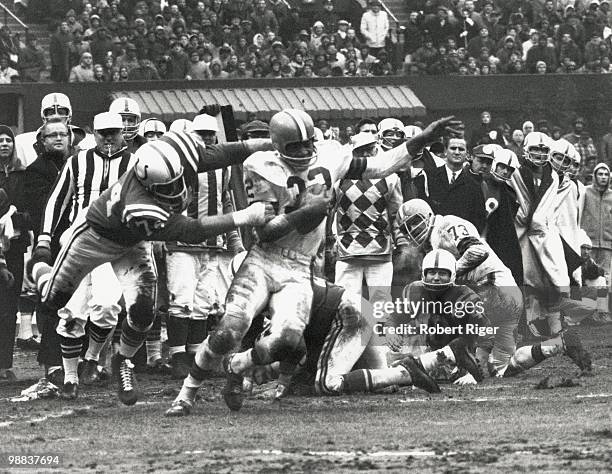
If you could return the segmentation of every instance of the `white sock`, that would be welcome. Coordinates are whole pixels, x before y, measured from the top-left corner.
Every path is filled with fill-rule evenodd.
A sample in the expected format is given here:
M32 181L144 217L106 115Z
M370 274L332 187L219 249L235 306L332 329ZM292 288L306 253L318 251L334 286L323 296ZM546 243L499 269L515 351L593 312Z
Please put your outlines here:
M169 357L171 358L174 354L187 352L185 351L185 347L184 345L182 346L173 346L169 347Z
M187 353L191 353L193 354L197 353L197 352L201 345L201 343L195 344L189 344L189 343L186 345Z
M79 360L78 356L73 358L63 358L63 366L65 374L64 379L64 383L74 383L78 384L79 380L78 379L78 366Z
M160 339L155 341L146 341L147 359L147 364L151 366L155 364L159 360L161 359L161 343Z
M32 328L32 314L28 313L21 313L19 332L18 338L25 340L29 339L33 337Z
M448 345L441 348L441 349L425 353L420 356L420 360L424 368L428 372L436 368L447 360L454 364L456 361L452 350Z

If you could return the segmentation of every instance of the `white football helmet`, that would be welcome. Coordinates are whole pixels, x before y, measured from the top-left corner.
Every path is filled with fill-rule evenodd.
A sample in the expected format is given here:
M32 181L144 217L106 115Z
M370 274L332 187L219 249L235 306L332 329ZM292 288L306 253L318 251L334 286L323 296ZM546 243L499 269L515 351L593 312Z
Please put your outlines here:
M425 201L421 199L412 199L403 203L398 210L396 217L399 229L411 242L417 246L423 245L429 239L435 216L429 204Z
M134 99L128 98L116 98L111 104L109 108L109 112L119 113L122 116L124 124L123 136L125 140L132 140L137 135L141 119L140 107Z
M141 122L139 126L138 134L143 137L147 139L147 141L154 140L158 139L165 134L167 130L165 124L161 120L154 118L150 119L147 119Z
M174 132L188 132L188 133L193 131L193 124L191 120L185 119L178 119L173 121L170 126L169 131Z
M543 166L548 160L552 143L552 139L547 135L541 132L531 132L526 135L523 145L524 153L524 158L536 166Z
M437 249L431 251L424 256L422 263L422 281L424 286L428 289L434 291L443 291L453 286L456 278L456 259L449 251L442 249ZM427 281L426 275L427 271L434 269L447 270L450 274L450 278L449 282L443 282Z
M509 180L514 171L520 167L518 158L514 152L507 149L501 148L494 151L493 155L494 157L491 169L491 176L498 182ZM502 169L498 172L498 166L501 165Z
M41 105L41 117L43 124L51 120L60 120L67 124L70 124L72 116L72 107L69 99L64 93L51 93L42 98Z
M314 145L315 137L314 123L310 115L301 110L295 109L284 109L273 116L270 121L270 137L274 147L280 155L281 159L293 168L297 170L306 170L311 164L315 162L317 157ZM304 156L292 156L288 154L287 147L292 144L302 143L310 141L311 152L305 152L300 155Z
M183 174L184 170L179 155L172 145L160 140L145 143L135 153L137 161L134 167L136 176L140 182L161 206L170 212L177 213L183 212L188 204L188 194Z
M377 138L374 134L366 132L361 132L357 134L352 136L351 139L353 154L354 157L369 157L374 156L378 153Z
M391 149L403 143L406 139L406 135L404 131L404 125L400 120L393 118L385 118L378 125L378 136L381 147L385 150Z
M573 150L570 150L572 154L571 156L572 160L572 163L568 172L571 179L577 179L580 173L581 167L582 158L579 152L574 147Z
M576 151L575 147L568 141L565 139L561 138L552 142L550 153L550 162L553 169L560 173L566 173L571 167L573 160L573 156Z

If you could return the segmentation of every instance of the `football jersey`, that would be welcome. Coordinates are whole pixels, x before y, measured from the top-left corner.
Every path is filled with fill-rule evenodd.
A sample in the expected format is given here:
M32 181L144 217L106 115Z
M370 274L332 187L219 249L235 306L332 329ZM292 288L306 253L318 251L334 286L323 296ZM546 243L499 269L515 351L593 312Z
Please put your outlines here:
M317 156L315 162L306 170L300 171L294 170L283 161L278 152L271 151L254 153L244 163L245 186L249 203L260 201L272 202L277 209L277 214L287 214L298 208L307 196L324 192L331 192L333 184L347 173L352 161L352 150L335 141L329 141L317 144ZM281 247L288 248L309 256L315 255L325 234L325 222L321 222L317 228L304 235L294 230L276 240L275 244Z
M121 177L119 181L100 195L89 207L86 218L88 223L102 236L122 245L128 246L133 245L143 240L149 240L155 231L164 228L170 216L168 212L158 205L151 194L146 190L138 180L133 167Z
M442 216L436 215L434 222L430 242L433 249L441 248L450 252L458 259L462 256L466 249L458 249L464 246L469 246L470 240L485 247L488 253L487 259L464 276L470 283L479 284L492 283L496 286L517 286L510 271L499 258L486 242L482 240L475 226L469 221L453 215Z

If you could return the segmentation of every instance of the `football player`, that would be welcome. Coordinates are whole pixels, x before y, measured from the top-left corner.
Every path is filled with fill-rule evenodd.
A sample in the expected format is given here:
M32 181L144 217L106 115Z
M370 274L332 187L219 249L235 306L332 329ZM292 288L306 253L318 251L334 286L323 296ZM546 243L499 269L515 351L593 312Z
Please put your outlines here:
M263 225L271 209L261 202L236 213L196 219L181 215L189 203L185 175L191 175L237 163L253 152L271 147L267 140L257 140L207 147L189 134L170 133L158 140L144 145L136 152L136 164L89 206L85 222L73 229L69 241L65 244L52 269L48 259L34 256L31 263L35 282L45 304L52 308L64 307L80 282L92 270L103 263L110 262L121 283L128 314L123 324L119 351L112 359L113 375L117 381L119 398L125 404L131 405L137 401L133 368L130 360L142 344L154 318L156 275L148 241L182 241L188 243L197 243L241 225Z
M82 221L86 208L104 191L118 180L134 163L134 157L123 144L121 133L123 125L120 115L106 112L94 116L94 131L97 144L95 148L79 152L68 159L48 197L43 216L40 235L33 251L33 259L51 260L51 239L56 237L58 227L65 213L69 213L70 224ZM118 303L122 292L109 264L95 269L78 287L66 305L57 312L60 319L56 332L60 335L64 373L64 385L60 395L67 400L77 398L79 379L77 369L82 347L82 339L85 334L85 325L89 316L91 320L89 327L90 340L81 378L84 384L93 384L98 378L98 362L101 350L116 324L120 307Z
M255 154L244 162L245 182L249 201L272 203L278 216L267 224L256 229L261 242L252 248L232 283L225 303L225 314L218 327L206 340L196 355L190 374L185 380L178 398L191 400L211 370L223 359L227 382L223 390L224 399L229 408L237 411L242 405L242 373L255 365L265 365L278 360L299 362L304 352L302 335L310 312L312 299L311 264L323 238L330 191L334 182L342 177L356 179L383 177L409 164L412 155L429 141L435 138L457 123L450 117L432 123L423 133L404 145L377 155L375 159L365 158L353 158L351 147L344 147L334 140L326 140L315 145L313 121L309 115L300 110L286 109L274 115L270 123L271 138L275 151ZM271 314L270 334L258 341L252 350L229 356L238 348L254 317L269 303ZM291 377L290 364L286 364L287 371L283 375L284 380Z
M392 118L385 118L378 125L378 138L379 144L383 150L389 150L398 146L406 141L406 135L404 129L404 125L400 120Z
M75 125L71 124L72 114L72 107L69 99L65 94L54 92L46 95L41 102L41 112L40 112L42 124L52 121L61 121L65 123L69 126L69 132L70 154L76 153L80 150L86 150L95 147L96 144L93 135L87 133L81 128ZM34 161L42 150L42 146L39 134L41 129L20 134L15 137L15 153L19 160L27 167Z
M477 355L482 366L488 365L491 375L508 377L533 366L545 359L562 353L570 357L582 371L590 371L591 365L590 355L583 348L579 338L573 331L567 331L540 344L522 347L516 350L514 333L523 310L523 297L510 272L487 243L482 240L473 224L465 220L452 215L442 216L434 215L429 204L422 200L414 199L403 204L398 211L398 228L417 247L449 250L457 258L457 274L467 283L474 286L485 305L485 312L490 319L493 326L498 328L492 345L483 345L478 348Z
M559 257L564 255L562 240L555 224L557 207L559 184L559 175L553 169L549 161L552 141L548 136L540 132L531 132L525 136L523 148L524 154L520 169L511 176L510 183L516 194L519 206L515 219L515 227L521 250L523 265L526 302L526 336L540 339L547 334L556 335L562 330L559 304L561 291L568 288L570 283L567 265L565 259Z
M431 393L438 393L440 389L434 380L424 371L419 361L407 355L393 367L388 367L386 354L388 350L374 335L375 321L368 301L353 294L342 287L328 282L324 279L315 277L312 282L313 297L311 318L304 332L304 341L308 352L292 382L292 388L310 394L314 392L321 395L374 391L393 385L414 385ZM257 366L245 373L245 391L250 391L253 380L258 384L277 379L279 375L281 363L275 362L265 366ZM179 395L164 415L171 417L185 416L190 414L195 402L195 391L190 399ZM263 321L269 309L265 308L254 321L242 344L246 348L252 347L257 337L268 332ZM232 273L236 273L246 252L232 259ZM358 361L369 369L351 371Z
M141 119L141 114L139 105L134 99L121 97L114 100L109 107L109 112L116 113L122 117L124 127L122 134L128 148L129 152L135 152L138 147L138 143L135 140L137 136Z

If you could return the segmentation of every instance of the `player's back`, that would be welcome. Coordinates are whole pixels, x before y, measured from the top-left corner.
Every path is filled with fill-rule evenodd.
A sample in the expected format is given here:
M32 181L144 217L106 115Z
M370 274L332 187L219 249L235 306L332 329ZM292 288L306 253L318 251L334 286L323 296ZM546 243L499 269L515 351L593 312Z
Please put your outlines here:
M478 284L494 284L498 286L517 286L511 272L486 242L480 236L475 226L465 219L452 215L446 216L436 216L431 237L431 244L434 249L440 248L449 251L458 259L468 250L471 245L478 245L484 247L488 254L487 258L479 265L465 275L465 279L471 283Z

